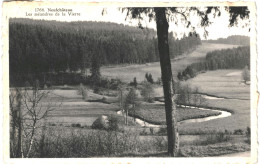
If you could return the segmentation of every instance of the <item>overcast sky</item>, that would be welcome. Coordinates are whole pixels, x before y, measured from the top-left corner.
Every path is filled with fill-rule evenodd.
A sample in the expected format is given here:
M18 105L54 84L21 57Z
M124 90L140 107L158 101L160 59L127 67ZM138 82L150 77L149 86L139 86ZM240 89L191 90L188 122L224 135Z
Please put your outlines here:
M133 26L137 26L137 21L131 20L125 20L126 14L127 13L123 13L116 7L96 6L94 3L92 6L76 5L51 5L51 8L59 8L72 9L76 13L80 13L80 16L54 16L50 17L42 16L25 16L26 12L35 14L35 7L39 7L44 8L46 12L50 6L43 6L45 5L40 6L38 5L34 7L31 4L31 8L27 8L19 6L13 7L14 12L10 12L9 17L16 17L40 19L48 20L71 21L98 21L113 22ZM236 27L231 27L233 28L228 27L228 14L223 8L221 17L216 18L210 20L214 23L207 28L209 34L207 39L216 39L222 37L227 37L231 35L250 35L248 28ZM169 30L174 32L178 38L182 37L185 32L186 34L189 30L185 29L184 26L180 23L177 25L171 21L170 24ZM155 22L150 22L147 20L142 22L143 27L156 28ZM203 35L204 29L200 28L196 28L196 33L197 31L200 35L203 40ZM194 27L197 26L198 21L196 16L192 17ZM106 7L106 14L102 15L102 8Z

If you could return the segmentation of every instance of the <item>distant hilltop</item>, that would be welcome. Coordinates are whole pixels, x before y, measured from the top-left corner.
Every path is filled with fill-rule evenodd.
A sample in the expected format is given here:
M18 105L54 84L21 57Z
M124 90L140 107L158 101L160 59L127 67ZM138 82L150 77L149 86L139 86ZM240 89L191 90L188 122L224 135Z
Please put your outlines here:
M232 35L234 36L230 36L226 38L220 38L216 40L204 40L201 42L212 43L226 44L241 45L250 45L250 37L241 35Z

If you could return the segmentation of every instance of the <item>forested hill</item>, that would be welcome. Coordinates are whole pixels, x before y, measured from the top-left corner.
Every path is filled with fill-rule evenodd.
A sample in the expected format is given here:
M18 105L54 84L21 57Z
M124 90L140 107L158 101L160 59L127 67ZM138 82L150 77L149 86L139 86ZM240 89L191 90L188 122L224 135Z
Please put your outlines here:
M239 45L243 45L247 46L250 45L250 37L246 36L238 35L232 35L234 36L230 36L226 38L220 38L216 40L203 40L203 42L212 43L227 44Z
M90 67L93 60L97 60L102 65L129 63L142 63L158 61L159 59L157 44L156 31L149 29L142 29L129 26L125 26L121 24L100 22L64 22L37 20L25 19L19 19L15 18L10 20L9 29L9 37L10 73L33 73L48 72L71 71L82 70ZM176 41L170 33L169 38L170 54L172 58L191 50L201 43L200 38L192 35Z
M248 46L242 46L244 47L240 47L229 49L216 50L211 52L208 52L206 56L206 60L201 62L191 64L191 65L187 66L185 70L181 72L178 73L178 79L181 80L186 80L194 77L198 74L202 72L210 70L225 69L241 69L247 66L250 68L250 47Z

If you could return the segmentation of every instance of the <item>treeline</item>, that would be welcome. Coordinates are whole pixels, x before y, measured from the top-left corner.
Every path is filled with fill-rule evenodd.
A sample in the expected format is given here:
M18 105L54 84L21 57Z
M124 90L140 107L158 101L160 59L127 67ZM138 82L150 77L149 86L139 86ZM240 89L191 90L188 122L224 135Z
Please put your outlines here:
M94 61L96 65L100 66L104 65L128 63L142 63L158 61L159 60L158 45L155 31L151 29L141 29L114 23L96 22L65 22L49 21L25 19L10 19L9 30L9 34L10 75L19 74L46 73L54 72L52 73L64 72L83 71L91 67ZM191 50L201 43L200 38L194 35L187 36L182 39L174 39L171 33L169 35L169 45L171 58L175 57Z
M210 43L228 44L238 45L242 45L249 46L250 44L250 37L246 36L238 35L232 35L234 36L230 36L226 38L220 38L216 40L203 40L203 42Z
M248 46L244 46L246 47L241 47L230 49L217 50L212 52L207 53L206 57L206 61L197 63L194 63L188 66L187 66L185 70L181 72L179 72L177 76L179 80L186 80L194 77L199 73L203 71L211 70L224 69L241 69L245 67L246 66L250 67L250 47Z

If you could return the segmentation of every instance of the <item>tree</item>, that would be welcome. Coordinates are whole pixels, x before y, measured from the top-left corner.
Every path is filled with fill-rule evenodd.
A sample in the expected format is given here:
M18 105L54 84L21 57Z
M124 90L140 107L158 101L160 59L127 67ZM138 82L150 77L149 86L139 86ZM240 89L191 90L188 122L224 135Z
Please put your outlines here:
M133 82L130 82L130 86L132 86L137 87L137 83L138 85L136 78L137 77L134 77Z
M42 120L46 119L49 115L50 112L54 110L56 105L51 102L48 98L50 91L39 91L39 82L35 81L34 85L31 87L25 87L25 89L11 89L9 99L10 97L10 111L12 128L11 133L11 156L21 158L26 157L27 159L30 155L34 141L37 131L41 125ZM44 98L47 103L46 105L42 102ZM16 133L18 130L18 134Z
M126 119L128 116L129 110L133 111L134 115L133 113L134 117L134 122L135 120L135 113L137 108L139 104L138 101L138 97L135 89L133 88L132 87L126 96L125 101Z
M247 81L250 81L250 72L247 65L246 67L245 65L245 67L242 72L242 77L244 81L245 85Z
M152 84L154 83L154 82L151 72L150 74L146 73L145 76L145 77L147 81L148 82Z
M77 94L82 96L82 99L85 100L86 100L88 93L87 95L87 90L85 86L81 83L80 84L80 85L77 89Z
M125 104L125 100L124 93L125 89L123 85L119 85L117 89L118 89L118 97L119 107L122 114L124 118L125 123L127 126L127 116L125 115L124 114L126 108Z
M93 54L92 56L91 65L90 73L91 71L91 77L94 85L95 84L100 84L101 79L100 68L100 60L99 56L100 56L98 52L97 54ZM98 49L97 47L96 49Z
M142 25L141 20L143 20L143 15L148 16L150 20L155 20L156 22L157 33L159 54L160 58L160 63L162 75L163 89L164 90L166 118L167 129L168 147L168 156L177 156L179 148L179 140L177 122L176 110L176 106L174 102L174 86L172 75L170 57L168 39L169 20L178 24L178 19L174 19L174 16L178 14L183 17L184 23L187 28L195 29L191 25L191 21L188 15L192 12L196 13L200 19L200 26L203 27L210 25L209 15L213 13L213 17L222 15L218 7L207 7L202 9L195 7L182 8L170 7L168 8L164 7L154 8L124 8L123 11L127 9L127 17L131 19L139 19L139 27L143 28ZM242 19L249 19L249 11L247 7L226 7L226 10L230 13L230 17L229 21L231 26L235 26L240 17ZM207 33L206 29L204 34L206 37Z
M144 98L145 101L149 102L153 102L154 94L153 96L154 92L153 87L151 83L145 81L142 86L141 93L141 94Z

